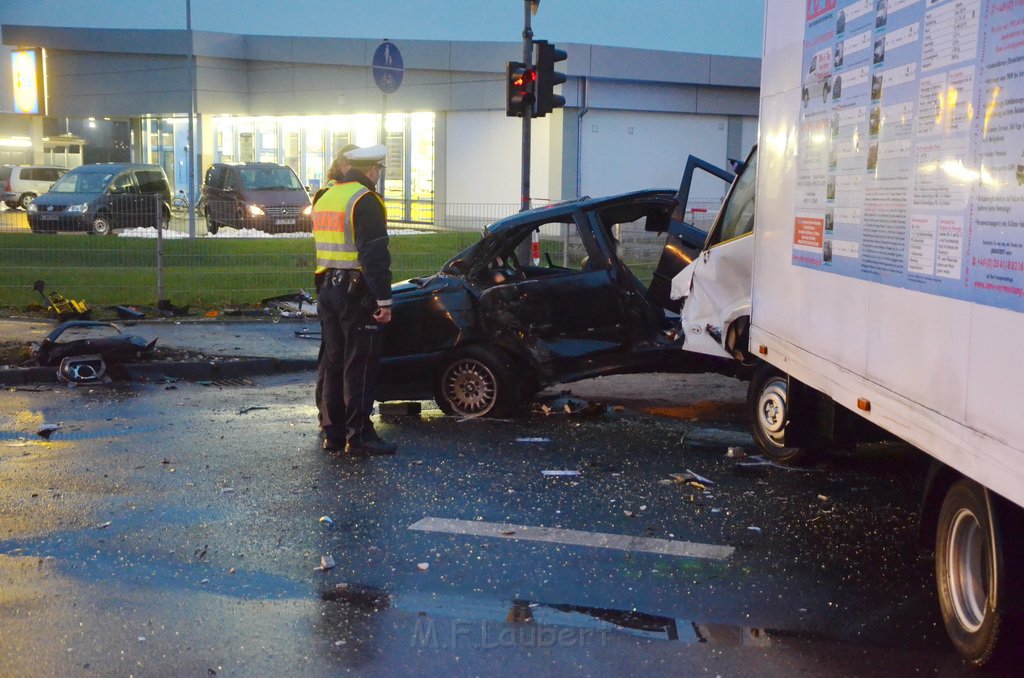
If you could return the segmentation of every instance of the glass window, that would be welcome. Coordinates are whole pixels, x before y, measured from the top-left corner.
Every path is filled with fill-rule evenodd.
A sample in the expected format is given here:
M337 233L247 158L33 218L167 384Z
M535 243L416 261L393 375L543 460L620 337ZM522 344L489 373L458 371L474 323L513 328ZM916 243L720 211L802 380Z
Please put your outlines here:
M159 171L151 170L137 170L136 176L139 186L140 193L163 193L168 190L163 176Z
M111 184L110 189L110 194L121 194L136 193L135 186L132 179L131 174L126 172L117 176Z
M757 154L753 153L742 173L736 181L730 194L717 232L710 242L711 246L752 232L754 224L755 191L756 183L756 162Z

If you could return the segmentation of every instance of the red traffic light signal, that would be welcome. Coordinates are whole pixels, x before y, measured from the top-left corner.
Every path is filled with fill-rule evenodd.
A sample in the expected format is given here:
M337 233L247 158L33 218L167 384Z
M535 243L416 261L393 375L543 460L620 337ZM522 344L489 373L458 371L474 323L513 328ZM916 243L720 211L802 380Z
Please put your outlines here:
M567 59L567 53L563 50L557 49L554 45L542 40L534 41L535 51L536 75L537 79L532 117L542 117L565 104L565 97L553 93L553 88L566 82L567 78L565 74L554 70L555 64Z
M523 117L525 111L532 111L535 100L535 90L537 79L536 71L528 68L521 62L508 62L506 69L506 116L511 117Z

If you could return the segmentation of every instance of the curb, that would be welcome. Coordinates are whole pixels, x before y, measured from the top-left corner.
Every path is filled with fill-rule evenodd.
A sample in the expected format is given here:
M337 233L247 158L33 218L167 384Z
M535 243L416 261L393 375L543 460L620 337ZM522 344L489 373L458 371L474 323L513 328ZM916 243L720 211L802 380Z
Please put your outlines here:
M317 370L317 359L297 359L256 358L250 359L196 362L162 363L126 363L107 367L121 379L131 381L156 382L172 380L200 381L205 380L228 379L312 370ZM11 386L41 383L58 383L56 367L32 367L0 370L0 385Z

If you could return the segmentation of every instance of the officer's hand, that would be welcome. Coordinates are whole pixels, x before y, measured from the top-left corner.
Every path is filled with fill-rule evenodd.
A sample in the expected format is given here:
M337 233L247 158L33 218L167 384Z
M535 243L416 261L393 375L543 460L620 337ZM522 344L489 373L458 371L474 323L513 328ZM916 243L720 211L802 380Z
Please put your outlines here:
M373 313L373 317L379 324L386 324L390 322L392 317L391 308L389 307L380 307Z

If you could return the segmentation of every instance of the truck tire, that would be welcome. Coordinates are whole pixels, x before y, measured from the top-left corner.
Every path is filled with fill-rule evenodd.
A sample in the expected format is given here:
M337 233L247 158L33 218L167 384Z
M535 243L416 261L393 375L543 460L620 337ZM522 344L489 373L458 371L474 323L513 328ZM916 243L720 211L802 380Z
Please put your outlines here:
M983 666L994 660L1004 661L1018 639L1012 629L1018 629L1020 620L1006 615L993 607L996 592L1000 590L1007 572L1004 566L1002 540L998 526L993 524L985 489L975 482L963 478L952 485L946 495L938 516L935 556L936 580L941 613L949 637L964 660L977 667Z
M442 364L435 382L435 400L445 414L466 417L488 416L493 417L505 416L522 403L522 390L520 382L514 377L512 363L502 351L481 345L470 345L456 351Z
M789 388L787 376L770 365L764 364L755 370L748 388L747 398L748 422L753 436L759 448L773 460L781 464L794 465L806 460L813 451L806 447L785 446L785 432L790 416L788 408L789 399L788 394Z

